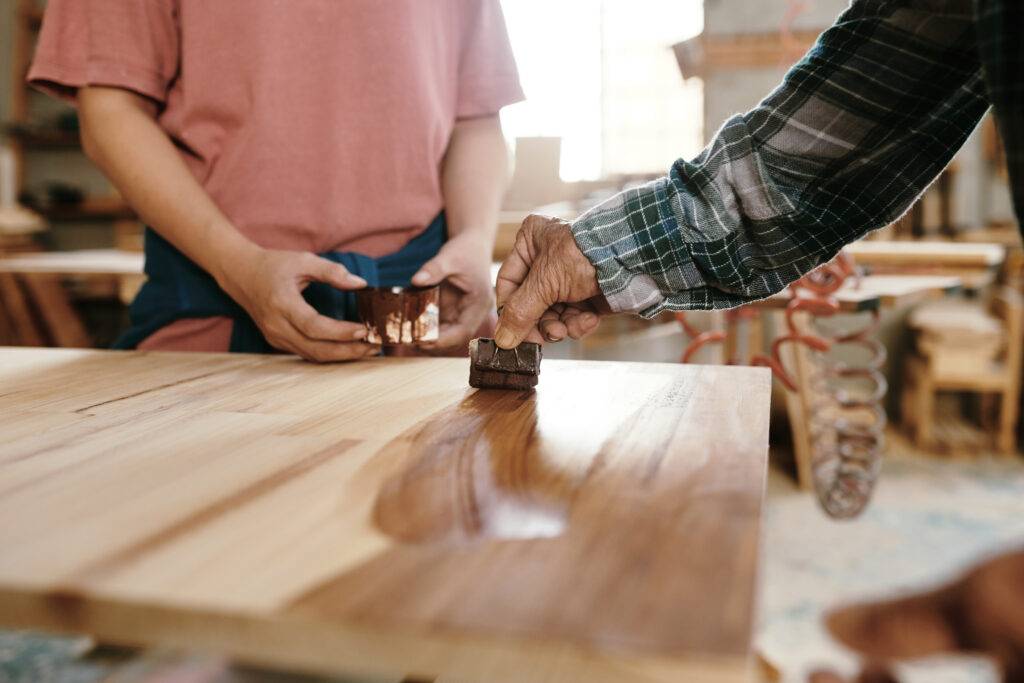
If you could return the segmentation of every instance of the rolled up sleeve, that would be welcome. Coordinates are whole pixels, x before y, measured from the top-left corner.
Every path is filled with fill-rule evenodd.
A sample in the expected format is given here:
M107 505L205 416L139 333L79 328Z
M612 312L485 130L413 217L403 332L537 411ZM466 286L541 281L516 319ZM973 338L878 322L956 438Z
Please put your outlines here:
M505 106L521 101L524 97L502 9L498 0L463 0L464 15L463 43L460 50L456 117L461 118L472 118L496 114Z
M855 0L773 92L753 110L729 119L697 160L677 160L668 176L615 197L580 217L573 225L575 240L597 269L600 286L613 309L653 316L665 310L729 308L770 296L836 254L845 245L893 221L903 214L962 146L988 107L977 50L971 2L926 3Z
M31 85L56 97L74 102L78 88L91 85L117 87L130 90L162 103L179 69L179 28L176 0L51 0L47 5L36 51L27 79Z

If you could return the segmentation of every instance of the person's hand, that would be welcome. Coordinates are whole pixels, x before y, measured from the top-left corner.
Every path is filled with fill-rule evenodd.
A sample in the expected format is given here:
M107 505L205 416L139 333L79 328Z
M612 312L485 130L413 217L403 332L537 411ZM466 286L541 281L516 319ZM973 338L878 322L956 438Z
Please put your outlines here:
M497 299L500 315L495 337L496 344L505 349L513 348L525 340L541 343L545 341L559 342L567 336L578 339L594 331L602 315L610 311L598 285L596 270L576 244L569 223L556 218L531 214L523 223L517 235L513 250L499 269L496 283Z
M343 266L309 253L256 248L253 252L242 258L235 259L217 279L223 290L248 312L269 343L277 349L295 354L314 362L327 362L355 360L379 353L380 347L362 342L366 335L365 325L341 321L321 315L303 299L302 292L311 282L320 281L342 290L361 289L367 285L363 279L348 272Z
M943 653L982 654L990 657L1001 666L1006 683L1024 683L1024 551L1001 556L984 563L960 579L940 589L896 600L850 606L833 611L827 618L827 625L833 636L848 647L875 661L920 658ZM876 664L856 681L888 683L897 679ZM841 678L829 672L818 672L811 679L811 683L843 683Z
M490 277L491 256L493 248L489 240L478 238L475 233L468 232L454 237L443 246L436 256L423 265L421 269L412 279L412 284L418 287L426 287L440 284L440 332L438 341L421 343L420 348L429 353L446 353L456 350L464 350L493 309L494 297Z

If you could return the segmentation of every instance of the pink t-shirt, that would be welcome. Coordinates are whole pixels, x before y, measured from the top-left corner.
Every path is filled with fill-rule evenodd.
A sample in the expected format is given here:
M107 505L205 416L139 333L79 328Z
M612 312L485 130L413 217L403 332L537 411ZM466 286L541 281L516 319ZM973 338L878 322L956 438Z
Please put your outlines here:
M124 87L160 102L159 124L178 145L189 168L225 214L253 241L266 247L314 251L344 250L379 256L396 251L425 228L443 207L439 169L456 119L491 115L523 97L498 0L50 0L29 78L33 85L69 98L77 87L90 84Z

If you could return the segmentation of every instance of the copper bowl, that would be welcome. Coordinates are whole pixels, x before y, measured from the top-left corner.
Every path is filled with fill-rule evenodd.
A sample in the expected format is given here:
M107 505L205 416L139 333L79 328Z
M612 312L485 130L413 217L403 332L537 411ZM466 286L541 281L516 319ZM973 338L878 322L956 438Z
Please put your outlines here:
M356 292L359 315L367 330L367 342L387 346L400 346L435 341L439 338L440 288L435 286L425 288L407 287L387 287L367 288Z

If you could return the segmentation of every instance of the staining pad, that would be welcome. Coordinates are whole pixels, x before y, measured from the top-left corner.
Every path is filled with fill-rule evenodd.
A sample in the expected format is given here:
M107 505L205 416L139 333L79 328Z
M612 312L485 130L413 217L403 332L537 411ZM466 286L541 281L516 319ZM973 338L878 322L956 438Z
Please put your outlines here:
M537 385L539 376L542 351L540 344L525 342L513 349L508 350L498 347L492 339L481 338L470 341L470 386L476 388L485 388L522 390L531 389Z

